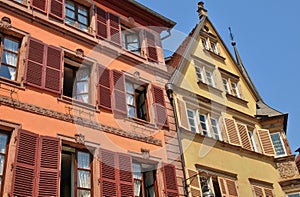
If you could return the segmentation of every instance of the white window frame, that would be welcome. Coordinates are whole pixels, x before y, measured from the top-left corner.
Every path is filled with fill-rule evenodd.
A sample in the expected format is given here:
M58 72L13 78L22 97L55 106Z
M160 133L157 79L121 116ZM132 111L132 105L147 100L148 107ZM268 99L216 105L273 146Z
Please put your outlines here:
M211 131L214 139L222 141L223 141L220 128L219 125L219 118L216 118L211 116L210 119L210 123L212 131ZM217 130L217 134L219 138L219 139L216 138L216 133L214 132L214 128L218 129ZM216 125L214 125L213 126L212 121L213 119L216 123Z
M211 49L215 54L219 55L219 52L217 46L217 42L211 41L210 40Z
M238 83L236 82L231 82L231 87L234 95L238 97L239 99L241 97L240 94L238 87Z
M202 132L201 134L205 136L211 137L210 130L208 122L208 116L206 114L199 112L198 113L198 121L199 125L201 128L201 132ZM207 135L204 135L202 125L201 125L202 123L205 124L206 128ZM200 120L200 116L202 116L206 119L205 120L204 122Z
M196 73L197 77L198 80L204 83L205 83L205 78L203 74L203 66L195 66Z
M207 50L209 50L209 43L207 38L201 38L202 46Z
M213 76L213 72L212 72L208 70L209 71L205 71L205 75L207 84L210 86L215 87L214 77ZM211 83L210 81L211 79Z
M189 108L187 108L187 116L189 124L190 130L192 132L199 133L198 124L196 116L196 111ZM190 123L190 119L192 118L193 121L195 126L193 127L195 127L195 131L192 131L191 127L192 129L192 127ZM192 116L194 117L189 117L188 112L190 112L194 115Z
M224 89L226 93L231 94L231 91L228 79L223 77L222 76L222 81Z
M212 68L208 66L206 66L199 62L195 60L195 70L198 81L202 81L201 82L206 84L212 87L215 87L216 85L214 77L214 68ZM209 81L209 77L211 81L210 83Z
M286 149L284 143L280 134L280 132L276 132L274 133L270 133L271 140L274 148L274 150L276 154L275 158L276 157L282 157L287 155ZM272 137L272 135L278 135L280 140L280 142L282 146L284 153L285 154L277 155L276 149L273 142Z
M253 149L255 152L259 152L258 147L257 149L256 141L254 136L254 132L252 131L248 131L248 134L252 145Z

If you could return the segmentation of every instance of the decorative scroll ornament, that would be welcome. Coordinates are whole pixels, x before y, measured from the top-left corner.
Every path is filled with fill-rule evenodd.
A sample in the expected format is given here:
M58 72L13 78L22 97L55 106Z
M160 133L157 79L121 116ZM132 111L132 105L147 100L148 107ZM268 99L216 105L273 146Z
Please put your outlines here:
M285 179L293 177L297 174L295 173L298 172L297 168L294 162L290 161L289 162L277 163L277 165L278 171L281 177Z
M76 143L84 145L85 143L85 136L83 134L79 133L80 134L75 134L75 141Z
M6 17L2 17L1 21L0 22L0 29L10 29L12 27L10 18Z
M151 150L142 148L141 151L143 159L149 159L150 157L150 151Z

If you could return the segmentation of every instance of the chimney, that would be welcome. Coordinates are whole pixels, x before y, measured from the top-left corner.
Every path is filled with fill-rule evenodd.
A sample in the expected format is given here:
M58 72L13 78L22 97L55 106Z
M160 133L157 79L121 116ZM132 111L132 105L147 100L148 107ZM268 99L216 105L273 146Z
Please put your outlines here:
M197 11L199 15L199 19L201 19L202 16L208 16L207 13L207 11L204 7L204 1L203 3L202 1L198 3L198 10Z

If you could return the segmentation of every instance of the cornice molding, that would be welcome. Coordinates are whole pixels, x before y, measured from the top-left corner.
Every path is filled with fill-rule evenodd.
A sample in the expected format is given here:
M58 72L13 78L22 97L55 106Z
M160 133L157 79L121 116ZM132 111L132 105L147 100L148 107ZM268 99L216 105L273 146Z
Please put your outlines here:
M25 103L12 98L0 95L0 105L4 105L10 107L21 110L40 115L56 119L67 122L73 123L90 128L108 133L135 140L159 146L162 146L162 142L161 140L150 137L144 135L131 132L104 125L88 119L77 116L64 113L48 109L31 104Z

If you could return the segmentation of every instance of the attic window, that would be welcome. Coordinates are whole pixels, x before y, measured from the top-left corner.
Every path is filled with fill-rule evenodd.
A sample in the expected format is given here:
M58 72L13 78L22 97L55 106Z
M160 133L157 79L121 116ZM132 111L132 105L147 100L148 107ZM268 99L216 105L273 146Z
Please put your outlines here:
M209 29L205 24L204 29L205 31L209 32Z

